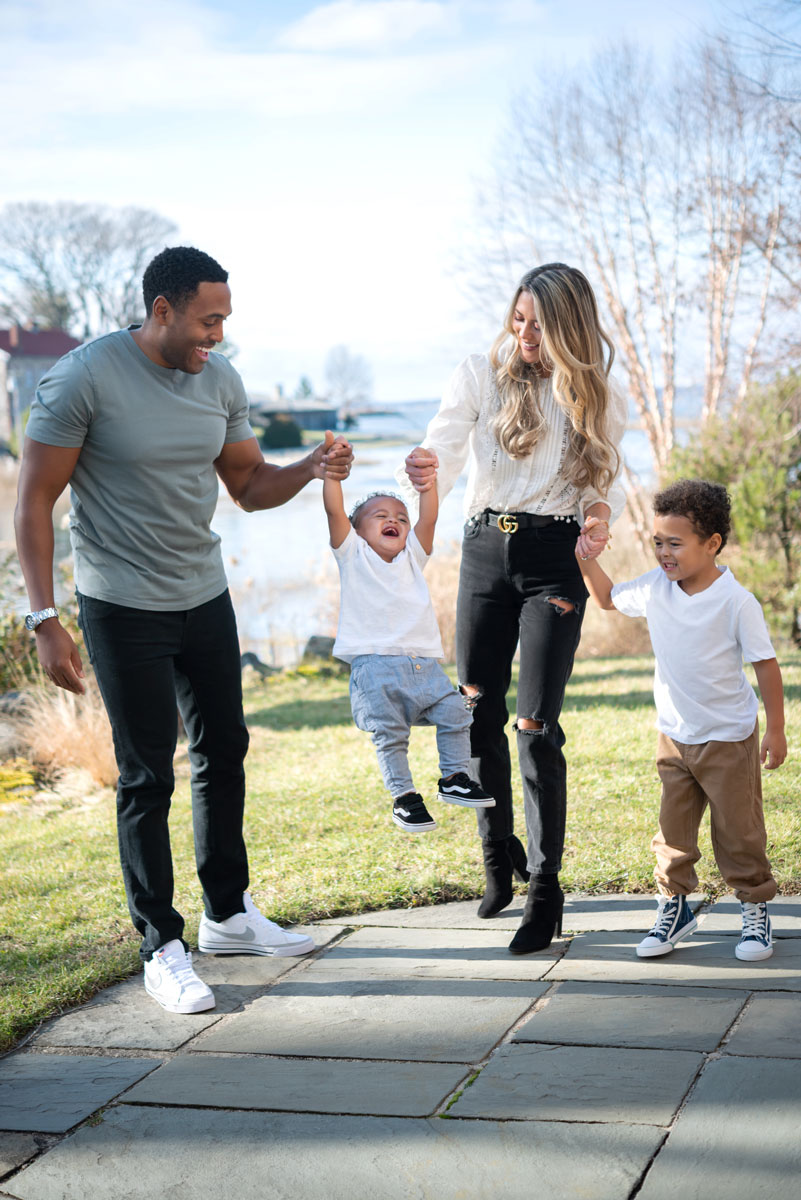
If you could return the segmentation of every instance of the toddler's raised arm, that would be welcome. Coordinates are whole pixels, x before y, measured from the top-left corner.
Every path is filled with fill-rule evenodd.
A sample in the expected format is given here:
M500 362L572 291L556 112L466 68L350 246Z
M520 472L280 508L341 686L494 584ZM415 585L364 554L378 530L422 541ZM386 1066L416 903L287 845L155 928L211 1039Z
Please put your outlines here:
M335 550L342 544L350 531L351 525L345 511L341 483L338 478L326 474L323 479L323 501L328 521L330 540L331 545Z

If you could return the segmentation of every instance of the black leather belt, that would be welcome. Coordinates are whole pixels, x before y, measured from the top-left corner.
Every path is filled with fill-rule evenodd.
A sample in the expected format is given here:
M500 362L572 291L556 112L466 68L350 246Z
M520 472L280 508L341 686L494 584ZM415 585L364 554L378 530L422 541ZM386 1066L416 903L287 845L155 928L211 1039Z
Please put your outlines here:
M574 516L530 514L525 512L521 513L497 512L487 509L472 519L492 527L496 527L504 533L512 534L521 529L541 527L557 521L572 521L576 523Z

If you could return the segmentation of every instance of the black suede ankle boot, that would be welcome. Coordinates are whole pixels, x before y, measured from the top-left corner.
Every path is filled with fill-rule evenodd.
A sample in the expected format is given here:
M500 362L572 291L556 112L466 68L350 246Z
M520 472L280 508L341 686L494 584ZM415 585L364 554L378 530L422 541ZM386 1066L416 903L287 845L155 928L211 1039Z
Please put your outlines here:
M528 883L530 879L530 873L527 866L527 854L524 847L516 836L513 834L507 839L512 860L514 875L522 882Z
M522 922L509 946L510 953L518 954L532 953L547 948L555 936L561 936L564 895L558 881L558 875L532 875L529 882L529 889Z
M508 837L497 841L483 841L482 846L486 877L486 887L485 894L477 911L477 915L482 918L489 918L495 915L510 904L513 898L512 882L514 870L514 864Z

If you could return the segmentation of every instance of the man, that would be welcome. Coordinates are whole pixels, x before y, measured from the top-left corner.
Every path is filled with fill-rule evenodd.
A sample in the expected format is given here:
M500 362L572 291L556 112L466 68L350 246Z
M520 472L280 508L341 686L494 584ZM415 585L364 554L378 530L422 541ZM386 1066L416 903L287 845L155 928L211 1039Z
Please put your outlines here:
M143 275L145 323L106 335L67 354L42 378L27 428L16 515L18 550L32 609L26 620L35 633L41 665L52 682L74 693L84 692L82 661L54 606L52 509L68 482L72 490L71 530L80 626L111 723L119 772L117 802L120 855L130 914L142 937L145 988L167 1011L185 1013L214 1007L213 993L195 974L183 935L184 920L173 906L173 875L168 826L177 731L176 698L189 737L196 862L205 900L198 945L208 952L298 955L314 949L311 938L283 931L257 911L248 893L248 862L242 832L248 735L243 716L239 648L218 538L210 528L221 478L234 501L248 511L281 505L326 471L341 480L350 472L351 446L330 434L310 455L284 468L265 463L248 421L248 403L240 377L224 356L212 353L232 308L226 272L213 258L191 247L173 247L156 256Z

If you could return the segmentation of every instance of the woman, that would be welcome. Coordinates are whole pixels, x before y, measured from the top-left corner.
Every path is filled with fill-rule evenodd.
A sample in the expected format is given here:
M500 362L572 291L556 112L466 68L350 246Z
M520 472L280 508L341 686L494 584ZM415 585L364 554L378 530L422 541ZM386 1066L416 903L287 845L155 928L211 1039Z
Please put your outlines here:
M497 803L477 812L488 884L478 915L493 917L511 902L513 873L530 883L523 920L509 947L516 954L545 949L561 926L563 895L559 882L565 828L566 770L559 717L580 634L586 592L574 554L581 533L580 553L595 557L609 540L609 523L622 509L625 496L615 481L620 465L619 446L626 422L626 403L608 379L615 351L599 323L595 295L580 270L552 262L527 273L518 286L502 330L489 355L471 355L457 369L423 443L406 460L407 474L418 491L437 484L442 499L471 455L457 610L457 661L461 688L473 710L471 773ZM528 840L527 854L514 834L506 698L518 642L520 653L516 730ZM593 516L591 532L582 527Z

